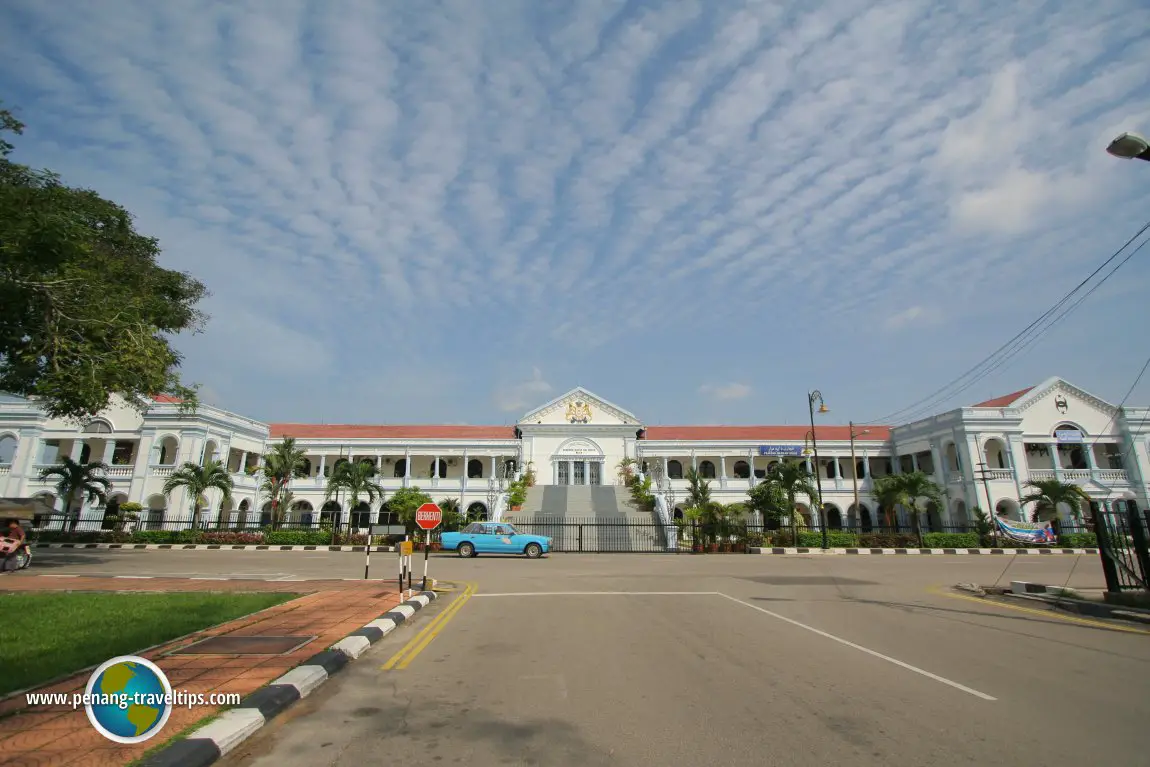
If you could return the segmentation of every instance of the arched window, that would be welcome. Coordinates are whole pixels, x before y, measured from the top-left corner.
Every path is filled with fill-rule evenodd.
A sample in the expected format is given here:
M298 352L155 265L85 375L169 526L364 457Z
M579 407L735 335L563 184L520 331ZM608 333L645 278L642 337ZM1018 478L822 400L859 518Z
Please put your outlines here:
M667 475L669 479L682 479L683 475L682 465L680 461L672 459L667 462Z
M82 430L83 433L92 434L104 434L111 433L112 429L107 422L100 420L94 420L87 424Z
M714 463L708 460L704 460L699 465L699 472L700 476L706 479L714 479L716 475Z
M483 466L481 461L477 459L470 459L467 464L467 477L470 479L483 478Z
M750 477L750 471L748 463L740 460L735 463L733 469L734 477L742 479L746 479Z
M826 472L826 476L832 479L836 478L837 464L836 460L830 460L825 463Z
M401 478L405 476L407 463L406 459L399 459L395 462L393 476L395 478Z

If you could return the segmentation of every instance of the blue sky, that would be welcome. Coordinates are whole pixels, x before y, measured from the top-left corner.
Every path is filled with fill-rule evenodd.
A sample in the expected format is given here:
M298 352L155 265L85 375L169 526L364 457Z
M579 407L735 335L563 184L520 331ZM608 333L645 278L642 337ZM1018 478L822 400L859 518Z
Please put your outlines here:
M0 9L0 97L29 125L16 159L57 170L71 183L91 186L135 212L140 230L161 238L164 264L192 272L210 286L208 330L176 341L207 402L260 419L341 422L503 423L579 384L655 423L793 423L805 418L805 391L819 387L838 420L874 421L945 384L1023 328L1139 228L1150 208L1150 164L1112 159L1102 149L1124 129L1150 133L1150 9L1140 2L1039 4L898 2L653 2L497 0L453 2L90 2L7 0ZM968 404L1060 375L1113 402L1120 400L1145 360L1147 258L1136 258L1056 329L993 375L940 407ZM1131 399L1150 405L1150 380Z

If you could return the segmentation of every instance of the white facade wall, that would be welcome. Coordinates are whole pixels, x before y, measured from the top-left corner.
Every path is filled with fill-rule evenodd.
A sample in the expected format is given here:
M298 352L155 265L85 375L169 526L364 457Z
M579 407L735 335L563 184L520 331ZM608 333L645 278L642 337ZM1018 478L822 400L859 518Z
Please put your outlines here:
M945 491L946 508L937 510L938 523L966 523L973 507L995 508L1016 519L1025 513L1016 503L1031 479L1055 478L1079 484L1101 505L1131 499L1146 509L1150 464L1150 408L1118 408L1054 377L1004 407L961 408L891 429L889 439L856 438L853 448L864 469L856 478L848 440L819 440L819 473L825 503L843 524L860 522L854 503L855 490L873 525L879 523L871 491L872 476L889 458L896 473L903 462L929 472ZM448 497L488 506L494 498L491 477L508 458L534 470L539 485L575 481L574 463L584 464L583 483L591 481L591 463L598 464L599 484L618 484L618 465L625 457L663 464L678 460L683 470L709 462L714 469L712 496L723 502L738 501L777 457L760 454L760 447L801 449L803 440L638 440L643 424L635 415L583 389L576 389L526 414L518 423L519 438L484 439L350 438L338 435L297 439L312 461L310 476L292 482L294 498L308 503L317 522L325 501L325 475L340 457L370 458L381 470L381 483L388 492L418 485L438 501ZM161 491L165 480L179 463L218 458L232 470L236 489L221 513L219 492L209 499L205 520L236 521L242 503L251 521L257 520L263 504L257 478L246 473L273 442L269 425L206 405L193 415L181 415L176 404L156 403L144 415L125 405L115 405L86 428L47 418L28 402L0 403L0 497L28 497L53 493L51 483L38 479L39 471L63 454L111 463L112 496L190 518L192 501L178 492L167 500ZM1060 444L1054 433L1059 428L1076 428L1085 442ZM99 527L103 509L84 507L84 525ZM670 485L680 502L686 495L687 480L675 478ZM735 476L741 461L751 470L751 477ZM480 477L466 476L474 461L479 461ZM1110 452L1122 455L1121 469L1111 465ZM394 476L404 460L408 469ZM337 498L342 515L347 504Z

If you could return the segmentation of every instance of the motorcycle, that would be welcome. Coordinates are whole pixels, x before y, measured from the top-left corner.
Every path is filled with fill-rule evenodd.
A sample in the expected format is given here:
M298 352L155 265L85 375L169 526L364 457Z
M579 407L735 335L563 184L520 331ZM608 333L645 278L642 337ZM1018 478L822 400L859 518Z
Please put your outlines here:
M16 538L0 537L0 572L9 573L29 567L32 559L30 551L25 542Z

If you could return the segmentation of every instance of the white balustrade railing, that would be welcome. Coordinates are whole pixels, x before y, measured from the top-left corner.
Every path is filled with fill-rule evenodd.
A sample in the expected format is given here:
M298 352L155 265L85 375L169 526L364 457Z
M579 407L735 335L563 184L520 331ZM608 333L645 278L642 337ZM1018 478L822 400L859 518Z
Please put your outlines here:
M176 467L169 465L152 465L149 470L153 476L162 477L170 476L174 471Z

